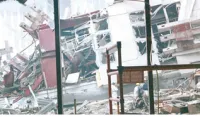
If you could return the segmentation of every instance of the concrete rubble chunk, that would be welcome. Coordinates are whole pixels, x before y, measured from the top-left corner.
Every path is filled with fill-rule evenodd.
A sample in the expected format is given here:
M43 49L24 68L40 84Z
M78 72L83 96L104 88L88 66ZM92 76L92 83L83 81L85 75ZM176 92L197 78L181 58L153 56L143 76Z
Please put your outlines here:
M176 103L178 104L168 104L164 105L163 109L169 113L188 113L188 110L187 105L183 105L180 103Z
M56 104L52 101L52 102L42 108L37 114L45 114L51 111L51 110L56 108Z
M193 100L195 101L188 102L188 108L189 114L196 114L200 113L200 101L198 100Z
M8 108L0 108L0 111L3 111L3 113L6 112L12 114L20 114L21 113L20 110Z

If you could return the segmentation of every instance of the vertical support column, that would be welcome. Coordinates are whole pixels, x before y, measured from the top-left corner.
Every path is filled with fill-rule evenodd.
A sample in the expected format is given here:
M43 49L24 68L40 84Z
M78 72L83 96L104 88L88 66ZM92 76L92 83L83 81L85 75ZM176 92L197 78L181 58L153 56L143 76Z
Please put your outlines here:
M75 115L77 111L76 110L76 99L74 99L74 113Z
M120 114L119 106L119 102L117 102L117 113ZM119 99L119 97L116 98Z
M151 21L150 8L150 4L149 0L145 0L145 9L146 25L146 36L147 46L146 44L147 48L147 65L150 66L151 66L151 61L152 59L151 52L152 48L151 50L152 45L151 32ZM153 76L152 71L148 71L148 75L149 89L149 98L150 110L150 114L154 114L155 113L154 110L154 99L153 84Z
M112 101L109 99L112 97L111 86L111 77L112 76L108 75L108 89L109 103L109 110L110 114L113 114L112 105ZM108 50L106 50L107 58L107 72L110 72L110 56Z
M62 81L61 60L60 44L60 24L59 9L59 0L54 0L54 12L55 28L55 38L56 46L55 44L56 48L56 63L57 79L57 98L58 110L58 114L63 114L63 105L62 101L63 103L62 96Z
M158 94L157 97L158 109L158 113L159 115L160 105L160 101L159 97L160 97L159 93L160 89L159 86L159 82L158 71L156 69L157 79L157 90Z
M123 69L122 65L121 50L121 42L117 42L118 54L118 70L119 74L120 86L120 98L121 110L121 114L124 114L124 103L123 88L123 81L122 77Z

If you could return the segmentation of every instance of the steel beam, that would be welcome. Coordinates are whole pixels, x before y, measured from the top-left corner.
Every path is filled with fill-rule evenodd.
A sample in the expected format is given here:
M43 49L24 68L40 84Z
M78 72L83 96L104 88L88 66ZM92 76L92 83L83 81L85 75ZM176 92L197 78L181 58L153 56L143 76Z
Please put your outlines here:
M111 54L117 51L118 51L117 48L117 44L116 44L112 46L108 48L107 47L108 53L109 54Z
M160 70L169 70L184 69L196 69L200 68L200 64L183 64L179 65L162 65L156 66L158 65L150 66L129 66L123 67L124 70L139 71L145 71Z
M112 72L108 72L109 77L110 76L113 75L117 75L118 73L118 71L114 71Z
M57 79L57 98L58 110L58 114L63 114L63 105L62 101L63 103L62 96L62 78L61 63L61 59L60 44L60 24L59 9L59 2L60 4L59 0L54 0L54 13L55 29L55 38L56 54L56 63Z
M116 98L109 98L109 100L113 101L120 102L120 99Z
M120 98L121 110L121 114L124 114L124 100L123 85L123 80L122 76L123 72L122 64L121 49L121 42L117 42L118 56L118 69L120 84Z
M111 77L112 76L108 75L108 93L109 99L112 97L111 86ZM107 73L110 72L110 59L109 52L110 51L106 50L107 56ZM111 114L113 114L112 106L112 102L113 101L109 100L109 112Z

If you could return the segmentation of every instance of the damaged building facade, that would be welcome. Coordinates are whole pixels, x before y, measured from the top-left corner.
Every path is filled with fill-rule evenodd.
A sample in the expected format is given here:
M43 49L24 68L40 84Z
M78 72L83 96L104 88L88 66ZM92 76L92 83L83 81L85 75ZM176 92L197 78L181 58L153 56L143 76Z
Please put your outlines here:
M64 98L64 105L72 104L74 97L82 103L86 100L93 100L90 95L97 100L107 98L107 78L106 49L118 41L122 41L122 60L124 66L141 66L146 65L146 36L144 7L144 3L133 1L116 1L111 5L106 5L105 1L98 6L99 0L93 3L85 2L85 4L90 4L89 8L74 7L76 2L69 2L72 7L67 7L63 10L65 19L60 19L61 33L61 44L63 80L63 94L66 100ZM47 110L55 109L56 98L56 67L55 44L55 34L53 25L53 18L44 9L40 9L36 7L30 7L30 12L23 16L30 22L28 23L24 21L20 23L19 27L29 35L33 39L35 46L30 56L23 53L18 53L6 63L1 65L2 77L4 85L1 89L1 98L0 103L6 107L23 109L31 105L31 108L43 106L44 111L37 113L47 113ZM151 17L153 39L152 56L152 65L189 64L194 64L199 63L199 40L199 28L198 4L200 4L198 0L184 0L186 1L175 0L155 1L151 1ZM160 89L175 88L194 74L194 70L178 70L176 71L159 71L160 85ZM118 61L117 53L111 54L111 67L116 69ZM0 50L0 56L4 56L8 52L12 52L8 48ZM134 85L126 85L124 89L129 92L133 91ZM193 78L191 87L195 87L197 83ZM117 81L116 76L113 76L112 83ZM51 7L53 1L49 1L47 6ZM189 79L183 86L187 85ZM46 103L51 100L53 103ZM156 78L156 72L153 72Z

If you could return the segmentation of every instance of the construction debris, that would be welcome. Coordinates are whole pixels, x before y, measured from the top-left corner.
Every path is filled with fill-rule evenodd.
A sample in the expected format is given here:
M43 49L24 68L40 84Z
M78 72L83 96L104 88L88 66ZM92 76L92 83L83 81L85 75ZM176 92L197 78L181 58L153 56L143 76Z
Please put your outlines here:
M78 92L77 96L86 95L83 100L79 100L82 104L77 106L76 110L77 114L108 114L108 100L103 100L93 101L92 96L87 94L89 89L85 86L89 82L94 81L99 86L91 87L93 90L99 88L99 93L104 99L108 97L104 91L108 89L102 86L107 85L105 49L109 47L114 42L126 38L127 42L123 42L122 48L126 53L123 57L123 62L127 65L135 64L135 66L144 64L140 61L144 61L146 48L144 17L144 11L140 9L136 9L123 15L108 16L111 14L115 14L119 6L130 9L126 6L125 1L115 5L114 3L110 9L99 10L79 16L70 18L65 20L60 20L61 26L61 49L63 77L63 93L67 95L67 99L71 98L75 99L74 95ZM23 16L30 21L31 25L22 22L19 26L26 31L29 35L33 37L33 43L17 54L12 59L9 54L13 52L13 48L8 46L8 41L5 42L5 48L0 49L0 92L2 101L6 98L8 102L2 103L0 110L3 114L55 114L56 106L54 102L56 99L56 65L55 42L55 32L49 25L44 23L52 19L42 11L35 8L31 8L33 11ZM188 4L186 8L179 8L185 6L180 2L175 2L167 3L152 5L152 30L154 36L152 40L153 49L152 47L153 64L172 64L183 63L194 64L198 62L198 59L190 59L190 57L198 58L198 49L200 45L197 39L199 35L199 19L193 19L190 21L179 22L179 17L184 15L187 8L192 10L192 6L196 7L195 2ZM186 74L178 71L162 71L153 75L158 75L160 79L158 82L160 89L155 94L159 94L159 98L155 100L155 104L158 108L158 113L166 113L170 114L174 113L183 114L183 113L196 114L200 113L199 101L200 97L198 80L200 71L196 70L193 75L193 71ZM147 114L148 110L135 108L134 103L133 94L125 95L125 113L140 114ZM23 53L32 45L36 46L34 52L29 55ZM113 66L116 65L117 61L115 54L111 54L110 60ZM74 108L69 107L65 107L65 114L74 114ZM6 56L7 60L2 63L2 56ZM189 16L194 16L190 14L199 14L190 12ZM117 112L115 105L114 106L115 115ZM130 55L138 53L131 58ZM167 10L163 7L170 7ZM141 5L137 1L135 4ZM85 101L85 97L90 99ZM81 90L76 87L81 87Z
M196 100L188 102L188 110L190 114L199 114L200 112L200 101L199 100Z
M13 114L20 114L21 113L20 110L7 108L0 108L1 115L2 114L10 114L8 115Z
M92 114L101 114L105 115L109 114L109 110L108 101L107 99L105 100L92 101L88 102L90 101L85 101L82 105L78 105L77 108L77 114L87 114L85 115ZM133 99L133 94L131 93L127 95L125 95L125 111L126 113L139 114L146 114L149 112L145 112L144 110L137 109L133 109L133 102L134 104ZM74 114L74 110L73 109L75 108L70 108L66 110L65 109L65 114ZM113 113L116 114L117 114L117 109L115 104L114 106L113 109L114 107Z
M55 102L52 102L42 108L37 114L45 114L51 111L51 110L55 110L56 109L56 105Z
M85 100L87 101L82 102L84 103L79 106L78 107L76 110L76 112L80 112L78 111L80 110L85 107L85 106L89 104L89 101ZM68 112L65 113L67 114L74 114L74 108Z

